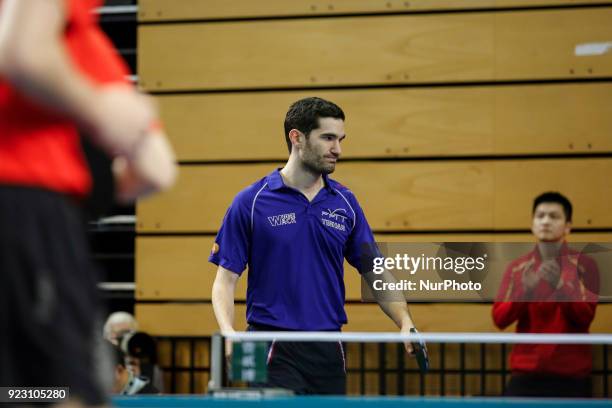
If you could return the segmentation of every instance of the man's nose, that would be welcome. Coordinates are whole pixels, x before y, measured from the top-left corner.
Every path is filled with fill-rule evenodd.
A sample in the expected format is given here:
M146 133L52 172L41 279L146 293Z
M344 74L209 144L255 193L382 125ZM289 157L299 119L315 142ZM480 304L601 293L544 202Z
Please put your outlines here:
M340 142L337 140L335 140L331 150L334 155L340 156L341 154L341 149Z

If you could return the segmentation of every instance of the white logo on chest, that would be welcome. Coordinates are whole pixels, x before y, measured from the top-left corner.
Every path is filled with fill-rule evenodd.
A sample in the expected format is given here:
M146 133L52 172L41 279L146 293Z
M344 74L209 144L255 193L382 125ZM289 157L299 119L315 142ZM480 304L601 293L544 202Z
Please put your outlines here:
M323 225L342 231L346 231L345 221L348 216L340 214L340 212L346 213L346 209L342 208L338 208L334 210L327 209L327 211L323 210L321 215L329 218L321 218Z
M322 216L326 216L336 221L343 223L347 217L348 216L340 214L342 211L345 215L346 213L346 209L342 208L338 208L334 210L327 209L327 211L322 211Z
M288 214L283 214L267 217L270 223L270 225L274 227L279 226L291 224L295 224L296 222L296 214L294 213L286 213Z

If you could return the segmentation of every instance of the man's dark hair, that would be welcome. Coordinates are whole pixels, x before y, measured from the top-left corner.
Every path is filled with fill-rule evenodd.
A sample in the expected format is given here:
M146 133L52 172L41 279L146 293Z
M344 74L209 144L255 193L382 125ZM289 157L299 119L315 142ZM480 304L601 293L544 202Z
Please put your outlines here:
M290 107L286 115L284 123L285 136L289 152L291 154L292 146L289 136L289 132L294 128L305 134L307 138L312 130L320 127L319 118L326 118L328 117L338 119L345 120L345 115L341 108L332 102L316 97L309 97L294 102Z
M545 192L536 197L533 203L532 214L535 214L535 211L538 205L542 203L556 203L560 204L563 208L567 222L572 222L572 205L568 198L567 198L558 192Z

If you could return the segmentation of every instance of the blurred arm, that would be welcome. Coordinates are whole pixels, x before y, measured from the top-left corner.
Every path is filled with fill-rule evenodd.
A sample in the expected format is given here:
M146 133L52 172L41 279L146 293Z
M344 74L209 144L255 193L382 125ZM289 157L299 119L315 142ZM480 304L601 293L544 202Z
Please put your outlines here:
M498 328L503 330L517 320L526 311L528 303L515 300L524 298L524 293L523 288L515 277L513 269L511 264L505 271L496 299L496 301L493 305L492 313L493 321ZM518 273L525 273L524 269Z
M62 43L61 37L65 26L65 0L4 0L0 5L2 9L0 16L0 73L16 87L34 99L50 107L61 110L82 123L92 121L93 113L91 109L95 104L95 90L92 84L78 72L71 64Z
M5 0L0 3L0 75L7 79L18 90L44 106L68 115L88 134L92 134L97 143L113 156L124 156L125 163L116 164L114 170L119 186L118 196L123 201L130 201L144 194L169 188L174 183L177 173L174 155L163 131L150 127L157 117L156 109L150 98L136 91L126 84L98 86L77 70L65 49L62 38L66 22L65 0Z
M596 263L592 260L586 257L582 257L576 269L570 268L562 274L558 290L562 303L562 310L564 314L574 325L588 328L594 318L599 294L600 281L598 268ZM577 273L579 267L584 273Z
M495 302L493 306L493 319L495 324L498 328L502 330L504 329L519 319L519 318L526 309L528 303L524 302Z

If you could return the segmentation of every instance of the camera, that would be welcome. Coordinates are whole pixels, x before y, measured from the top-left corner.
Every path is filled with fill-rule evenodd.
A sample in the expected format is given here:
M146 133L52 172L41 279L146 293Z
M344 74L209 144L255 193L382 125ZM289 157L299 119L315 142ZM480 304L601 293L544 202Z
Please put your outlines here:
M122 334L118 339L119 346L126 355L140 360L141 364L156 364L157 360L157 346L154 338L144 332L139 332L129 331Z

